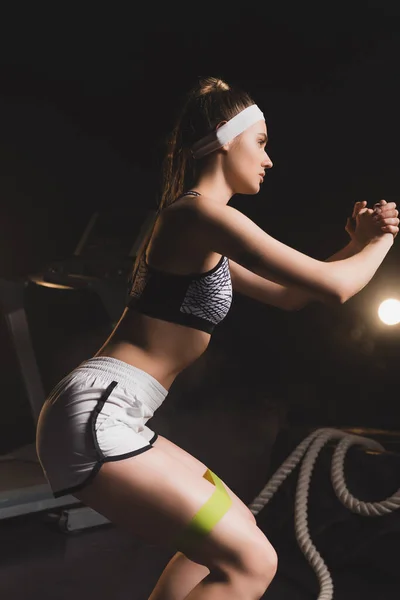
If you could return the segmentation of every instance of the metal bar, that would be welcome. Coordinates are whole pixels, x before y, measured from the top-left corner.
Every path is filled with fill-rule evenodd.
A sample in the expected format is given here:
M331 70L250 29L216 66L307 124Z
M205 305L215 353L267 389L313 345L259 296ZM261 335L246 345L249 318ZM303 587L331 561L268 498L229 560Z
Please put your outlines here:
M0 302L3 307L5 321L10 334L11 340L15 350L23 381L31 408L35 424L36 424L45 399L45 393L41 379L32 343L24 305L23 294L26 285L24 281L16 281L0 280Z
M76 247L74 251L74 256L78 256L80 255L85 244L90 234L99 215L99 213L95 212L90 219L88 224Z

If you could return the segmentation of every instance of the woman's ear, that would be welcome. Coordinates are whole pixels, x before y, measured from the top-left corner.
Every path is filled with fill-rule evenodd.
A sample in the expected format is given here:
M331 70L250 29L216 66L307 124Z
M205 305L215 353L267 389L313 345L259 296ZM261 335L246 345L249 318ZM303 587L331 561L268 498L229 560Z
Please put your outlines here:
M227 151L230 145L230 141L223 145L223 146L218 149L220 150ZM220 121L222 122L218 123L215 129L216 132L219 128L220 127L226 123L227 123L226 119L225 121Z

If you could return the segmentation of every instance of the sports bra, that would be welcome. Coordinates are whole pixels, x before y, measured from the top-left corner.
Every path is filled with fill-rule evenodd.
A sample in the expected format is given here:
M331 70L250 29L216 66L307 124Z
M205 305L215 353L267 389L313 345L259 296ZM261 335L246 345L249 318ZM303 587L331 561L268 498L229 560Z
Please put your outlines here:
M135 276L128 294L128 306L138 312L163 320L187 326L210 333L227 315L232 303L232 285L228 257L222 256L215 267L206 272L185 275L168 273L150 266L146 260L146 252L143 251ZM178 198L189 195L198 196L199 192L187 191Z

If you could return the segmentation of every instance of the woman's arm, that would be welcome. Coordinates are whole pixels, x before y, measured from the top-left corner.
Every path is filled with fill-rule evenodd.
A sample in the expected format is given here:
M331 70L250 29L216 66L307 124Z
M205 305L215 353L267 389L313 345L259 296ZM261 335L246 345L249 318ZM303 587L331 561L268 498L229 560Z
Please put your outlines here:
M254 273L264 278L282 285L295 287L311 294L313 298L326 302L343 303L361 290L371 279L393 244L393 233L382 234L378 223L373 220L373 211L367 211L357 217L363 225L366 236L370 241L357 254L341 260L330 262L316 260L274 239L241 212L227 205L220 205L211 199L202 196L194 202L187 205L188 217L195 225L193 230L198 240L210 250L226 256Z
M258 275L229 259L231 280L234 291L251 298L261 303L273 306L287 311L299 310L311 302L317 300L309 292L289 286L282 285L271 281ZM326 260L327 262L349 257L357 253L359 249L353 241Z
M292 287L288 287L283 299L285 304L286 310L296 311L302 309L311 302L318 300L318 299L308 292L304 290ZM345 259L355 255L360 251L361 247L356 244L352 239L347 245L326 259L325 262L333 262Z
M350 235L351 239L347 245L325 260L327 262L332 262L348 258L358 253L364 246L366 241L364 236L363 227L360 228L357 222L357 216L367 210L365 201L355 203L353 209L352 216L347 219L345 230ZM380 225L382 232L388 226L392 225L392 232L395 238L398 232L398 213L395 202L388 204L384 199L374 205L375 215L374 217ZM287 310L299 310L315 299L308 293L303 290L291 288L287 288L286 297L282 298L285 302Z

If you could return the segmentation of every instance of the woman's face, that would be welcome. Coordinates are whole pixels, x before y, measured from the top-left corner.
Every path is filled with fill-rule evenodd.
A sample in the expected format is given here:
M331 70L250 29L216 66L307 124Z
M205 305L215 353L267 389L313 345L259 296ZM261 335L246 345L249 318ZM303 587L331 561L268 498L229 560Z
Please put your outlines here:
M234 191L234 193L249 194L256 194L259 190L264 177L265 171L274 165L265 150L265 147L268 140L266 124L264 120L260 120L231 141L227 146L227 152L224 163L225 173L228 182Z

